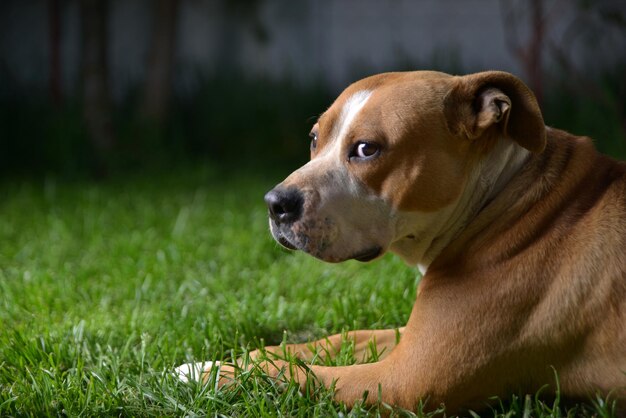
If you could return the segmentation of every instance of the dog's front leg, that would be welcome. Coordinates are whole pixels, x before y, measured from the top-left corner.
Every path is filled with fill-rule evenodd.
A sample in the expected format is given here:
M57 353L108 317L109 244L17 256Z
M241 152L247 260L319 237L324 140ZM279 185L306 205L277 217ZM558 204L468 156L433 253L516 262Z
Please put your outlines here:
M279 381L292 381L299 384L302 392L309 391L316 386L320 385L326 388L334 388L334 399L351 407L357 402L365 399L366 404L371 404L383 403L408 409L414 409L418 400L428 396L417 377L416 369L400 356L392 355L378 362L345 366L324 366L299 364L283 360L267 360L247 365L247 370L256 367L262 369L264 373ZM222 363L213 364L217 369L219 387L235 383L241 367ZM211 367L202 371L202 379L207 383L210 378L215 375L211 373Z
M236 382L239 371L258 367L274 379L297 382L304 393L316 385L335 389L334 396L337 401L342 402L351 407L357 402L364 399L369 404L383 403L408 409L413 409L419 399L429 396L422 380L416 378L419 374L409 358L404 355L405 350L395 348L390 355L377 362L344 366L324 366L299 364L279 359L273 359L270 354L266 360L235 366L231 364L209 362L183 365L176 369L182 380L197 379L208 383L213 376L217 376L219 386L225 386ZM391 331L396 335L396 330L375 330L352 335L359 345L365 345L375 335L383 336L382 341L390 343Z
M352 355L357 362L365 362L372 359L380 360L387 356L398 343L401 336L404 331L404 327L397 329L371 330L361 330L351 331L344 334L337 334L317 340L313 342L298 344L289 344L278 346L269 346L261 350L256 350L249 353L251 359L255 360L263 357L264 352L281 356L285 354L306 361L316 360L321 361L332 360L340 353L344 344L352 345ZM239 365L244 362L240 358Z
M357 362L363 362L382 359L388 356L399 341L405 327L397 329L373 330L363 330L351 331L345 334L336 334L313 342L298 344L289 344L277 346L268 346L261 350L255 350L237 360L238 369L249 368L266 358L277 361L285 356L292 357L308 362L314 361L323 362L336 358L342 351L342 347L344 343L351 345L352 355ZM222 377L221 382L234 376L235 368L232 364L208 361L183 364L174 370L182 381L195 380L207 381L213 368L220 367Z

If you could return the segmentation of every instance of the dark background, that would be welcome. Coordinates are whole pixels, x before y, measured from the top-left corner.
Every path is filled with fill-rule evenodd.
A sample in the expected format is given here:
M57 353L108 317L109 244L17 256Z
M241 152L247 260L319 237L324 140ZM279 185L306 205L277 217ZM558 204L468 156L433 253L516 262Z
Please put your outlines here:
M619 158L626 158L626 7L624 1L368 0L111 0L1 0L0 5L0 176L5 179L46 177L95 179L171 170L199 164L212 164L228 173L230 169L270 170L277 167L294 168L308 157L308 132L313 121L343 88L356 79L381 71L431 69L460 73L491 69L509 70L523 79L537 94L547 124L594 138L599 148Z

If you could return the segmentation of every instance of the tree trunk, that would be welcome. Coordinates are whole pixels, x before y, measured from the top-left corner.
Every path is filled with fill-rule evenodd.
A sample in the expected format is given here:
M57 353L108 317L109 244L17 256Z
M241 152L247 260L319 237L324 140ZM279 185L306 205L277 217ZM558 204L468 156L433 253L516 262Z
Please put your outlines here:
M526 68L526 72L529 78L529 82L539 104L543 104L543 69L542 56L544 47L545 29L545 21L543 4L543 0L533 0L530 2L531 16L531 37L526 52L526 59L524 63Z
M109 90L107 56L107 20L108 15L107 0L81 0L80 7L82 38L82 73L84 117L87 133L96 153L96 159L95 174L100 177L106 176L111 152L115 144L111 114L111 102Z
M172 81L178 4L178 0L157 0L152 23L152 35L143 101L141 111L143 117L159 125L163 124L167 115L172 87Z
M50 55L49 58L49 91L51 100L54 106L59 107L62 100L61 77L60 44L60 32L61 28L60 9L60 0L48 0L48 7L49 42Z
M543 101L543 52L545 45L545 38L546 26L549 22L544 9L544 0L535 0L516 2L501 0L501 11L503 20L505 41L508 47L520 63L527 78L529 86L533 91L540 105ZM527 23L528 27L528 39L521 41L518 37L518 28Z

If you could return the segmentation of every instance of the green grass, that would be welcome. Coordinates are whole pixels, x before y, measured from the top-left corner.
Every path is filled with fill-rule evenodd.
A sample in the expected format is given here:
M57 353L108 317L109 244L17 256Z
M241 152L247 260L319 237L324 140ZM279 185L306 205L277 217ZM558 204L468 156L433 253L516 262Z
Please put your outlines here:
M357 407L351 411L332 402L329 390L301 396L295 386L277 384L257 371L245 373L239 385L230 390L180 382L170 373L175 366L185 362L231 358L247 350L283 341L298 342L349 329L389 327L404 325L411 308L418 279L417 273L392 256L368 265L351 262L335 265L325 264L303 254L283 251L270 238L262 195L277 179L254 176L232 178L216 170L201 168L171 174L95 183L26 182L0 185L0 416L217 416L365 416L387 411L385 406L372 409ZM488 414L494 416L568 416L566 409L523 396L508 401ZM589 405L568 412L611 417L608 405ZM337 362L351 363L349 350ZM400 410L396 415L412 415Z

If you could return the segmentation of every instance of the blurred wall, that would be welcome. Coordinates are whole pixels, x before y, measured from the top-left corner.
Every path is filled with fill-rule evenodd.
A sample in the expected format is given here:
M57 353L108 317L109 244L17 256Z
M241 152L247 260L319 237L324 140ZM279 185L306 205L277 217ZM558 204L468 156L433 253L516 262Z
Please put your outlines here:
M193 88L198 77L215 72L242 69L250 76L290 77L300 82L322 81L337 89L364 73L436 64L441 67L467 70L499 69L525 75L508 41L513 36L522 43L529 37L529 25L524 22L524 1L500 2L495 0L265 0L232 2L217 0L181 0L178 18L175 85L180 93ZM0 8L0 83L33 87L45 86L48 75L48 2L32 0L1 0ZM110 5L109 28L109 59L111 83L114 95L118 99L143 79L149 44L151 0L111 0ZM79 85L80 44L78 0L61 0L61 60L63 91L70 95ZM564 38L576 23L576 2L547 1L547 8L555 8L558 19L552 19L546 36L556 43L572 42L566 47L578 62L584 61L585 46ZM612 50L594 57L594 67L615 58L615 43L611 43ZM503 6L518 8L518 16L505 21ZM626 51L626 40L618 35L617 48ZM597 49L607 42L599 42Z

